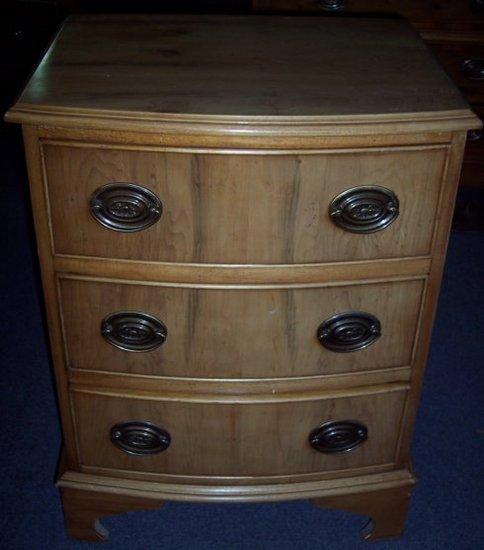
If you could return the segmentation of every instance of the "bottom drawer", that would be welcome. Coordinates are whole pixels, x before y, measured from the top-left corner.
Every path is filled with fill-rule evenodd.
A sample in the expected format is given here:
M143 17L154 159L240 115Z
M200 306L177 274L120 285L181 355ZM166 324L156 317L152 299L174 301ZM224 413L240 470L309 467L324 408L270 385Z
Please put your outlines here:
M121 469L142 472L203 476L267 476L328 471L394 463L406 390L400 388L382 393L366 393L360 389L357 395L341 397L337 394L328 397L299 395L291 401L246 403L215 403L118 397L74 391L73 395L80 461L83 466Z

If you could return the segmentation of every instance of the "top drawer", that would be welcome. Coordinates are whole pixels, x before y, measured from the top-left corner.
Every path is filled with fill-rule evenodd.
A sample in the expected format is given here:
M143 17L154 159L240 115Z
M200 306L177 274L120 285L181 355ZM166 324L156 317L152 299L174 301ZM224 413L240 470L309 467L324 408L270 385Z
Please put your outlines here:
M427 255L430 251L432 232L446 154L445 146L330 151L298 154L253 154L138 151L53 144L43 145L55 253L166 262L265 264L311 263ZM147 195L132 185L114 186L99 194L102 187L112 184L133 184L149 191ZM335 205L333 199L353 188ZM361 232L385 226L374 232Z

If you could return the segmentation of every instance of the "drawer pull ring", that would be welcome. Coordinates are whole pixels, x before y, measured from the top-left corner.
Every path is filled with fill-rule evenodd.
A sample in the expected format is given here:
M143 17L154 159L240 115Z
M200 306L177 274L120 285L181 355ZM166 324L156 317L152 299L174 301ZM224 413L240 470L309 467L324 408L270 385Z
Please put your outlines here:
M317 337L322 346L334 352L350 352L360 350L367 347L379 338L381 334L381 326L379 320L374 316L365 312L359 312L351 311L338 314L329 318L319 325L317 332Z
M169 446L171 442L171 437L168 432L148 422L142 421L132 421L115 424L112 428L110 433L113 444L125 452L131 454L141 455L152 454L156 454L165 451Z
M167 337L167 328L158 318L142 312L124 311L110 314L104 318L101 324L101 333L104 339L109 343L118 348L126 351L143 352L152 350L158 347L164 343Z
M353 450L364 442L368 436L368 431L366 426L360 423L352 421L332 421L323 424L311 432L309 436L309 444L316 450L323 453L343 453Z
M480 81L484 81L484 59L467 59L462 63L461 67L461 71L471 80Z
M158 221L162 213L162 204L158 197L148 189L131 183L111 183L98 188L90 198L90 210L92 215L101 225L112 230L120 232L134 232L144 230Z
M347 189L332 200L329 209L329 213L333 223L347 231L357 233L371 233L379 231L389 226L399 216L399 202L397 197L394 192L389 189L378 186L360 186L353 188Z
M338 12L344 10L345 6L345 0L315 0L315 2L323 11Z

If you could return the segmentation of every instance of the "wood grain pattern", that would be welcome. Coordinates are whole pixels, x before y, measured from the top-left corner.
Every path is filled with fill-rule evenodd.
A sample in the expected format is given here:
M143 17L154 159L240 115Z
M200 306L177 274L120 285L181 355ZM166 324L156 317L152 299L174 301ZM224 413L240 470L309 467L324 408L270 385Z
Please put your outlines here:
M286 391L278 393L273 391L266 393L254 391L254 382L245 380L231 382L236 389L232 392L227 389L220 391L210 389L204 393L200 391L204 383L198 385L197 380L179 378L175 381L184 381L183 387L177 392L165 393L156 391L156 384L150 389L137 388L135 384L123 384L127 379L131 382L136 381L135 377L121 377L117 375L108 386L90 386L81 379L78 385L74 380L79 381L79 377L73 377L70 386L71 390L79 393L94 394L101 393L106 396L144 400L183 403L229 404L292 403L312 401L319 398L334 399L363 396L370 394L377 394L408 390L410 386L407 382L378 379L374 385L358 386L345 386L317 384L312 388L301 392L301 388L297 383L293 384L293 378L286 378ZM252 393L244 394L242 388L246 386L252 386ZM272 379L261 379L266 383Z
M296 376L281 378L224 379L216 378L189 378L137 375L125 373L74 369L69 370L69 379L71 386L84 389L109 388L113 394L134 393L141 395L161 395L165 400L190 399L199 402L253 402L259 400L287 400L292 393L304 395L314 392L331 391L351 393L357 388L368 387L384 384L386 388L395 383L409 382L411 374L411 366L366 370L341 374L313 376Z
M64 107L75 109L75 113L114 111L130 113L186 113L209 116L228 115L240 117L257 116L304 116L373 114L454 110L466 108L466 104L435 63L414 31L402 21L382 20L265 17L169 16L146 15L112 16L101 15L70 17L19 99L18 107L32 110L44 106L56 109ZM359 48L348 48L348 33Z
M435 213L446 152L446 147L350 151L338 151L304 155L263 155L163 153L44 145L44 151L55 248L56 253L157 261L243 264L250 263L276 264L318 262L425 255L429 253ZM89 198L98 187L111 182L132 182L150 189L161 199L164 208L161 220L146 230L134 233L122 233L106 229L93 219L89 211ZM383 231L364 235L351 233L335 226L329 216L328 209L332 199L344 190L361 185L378 185L392 189L400 200L400 214L396 221Z
M117 494L126 495L125 503L129 501L129 497L147 490L151 496L163 494L171 498L203 500L267 500L309 497L319 498L324 494L327 481L319 482L314 479L306 483L292 482L286 477L280 485L272 483L263 487L254 486L249 490L239 487L230 488L225 484L218 486L214 484L204 487L189 485L182 489L180 485L173 483L163 485L138 479L132 482L126 479L117 478L113 481L106 477L107 471L98 476L88 476L70 471L61 477L67 479L63 483L70 485L73 481L67 481L72 475L76 476L75 486L85 489L93 480L97 484L110 483ZM408 444L417 404L420 381L423 371L423 357L426 352L431 324L429 317L429 308L434 307L445 251L446 234L443 228L450 218L449 210L451 208L462 150L464 133L456 136L452 144L452 152L444 177L445 184L444 193L441 197L438 211L437 237L433 245L437 260L432 267L430 283L431 292L427 294L424 310L424 332L417 351L417 358L410 391L410 399L406 399L406 405L402 436L396 452L399 466L408 462ZM360 488L362 493L376 490L380 482L375 480L372 485ZM57 353L56 368L61 376L63 371L63 361ZM30 150L30 157L34 170L37 165L35 151ZM42 235L49 235L45 230L48 226L45 220L41 225ZM348 502L356 503L359 499L350 493ZM342 482L353 483L354 478L344 476ZM69 411L63 410L65 420L71 419ZM32 146L35 147L35 132L32 132ZM326 475L334 476L333 470L327 470ZM59 339L53 343L59 348ZM37 205L42 205L42 200L38 199ZM40 180L34 179L37 186ZM47 287L52 288L50 281ZM345 471L353 472L354 468ZM381 464L377 467L387 467ZM141 398L135 401L142 402Z
M238 148L258 150L272 150L289 149L296 150L382 146L386 147L402 145L445 144L450 142L456 123L461 129L480 128L479 123L475 115L469 111L450 112L415 115L407 115L406 121L395 121L383 115L378 123L363 117L356 116L346 120L335 117L325 124L308 120L304 123L275 123L271 125L264 121L250 123L243 126L223 121L209 125L198 122L164 122L162 128L148 120L131 121L132 128L125 128L121 131L115 130L110 122L90 119L90 123L73 127L66 115L48 126L42 123L41 117L37 114L37 130L40 138L51 143L70 141L72 145L89 143L93 146L117 144L129 149L156 147L173 147Z
M81 116L74 108L30 108L18 104L5 114L5 120L38 127L43 134L60 133L59 131L78 133L100 133L114 136L113 142L124 141L118 137L119 132L139 135L133 142L143 143L153 142L179 146L236 146L256 148L279 148L284 145L305 148L311 143L324 147L324 138L334 138L334 142L348 141L359 145L372 142L379 144L412 143L411 135L422 134L441 136L454 131L480 128L481 124L470 109L447 111L382 115L353 115L314 117L256 117L251 119L219 116L215 122L201 120L199 115L155 115L140 113L129 115L125 113L92 111ZM415 142L432 141L421 137ZM309 144L305 138L310 138Z
M137 479L110 477L106 471L104 475L95 475L83 472L67 471L59 479L58 486L76 489L99 491L119 495L129 495L162 500L170 500L208 502L258 502L288 500L346 495L356 495L376 490L412 486L416 479L408 468L368 474L363 467L359 474L346 469L347 476L334 479L314 479L310 481L297 481L298 476L294 476L295 482L278 482L276 477L271 484L229 485L222 485L203 483L191 483L188 478L185 483L144 481Z
M254 378L329 374L387 367L410 365L423 285L422 280L341 287L275 290L214 290L103 283L66 278L60 280L64 328L70 367L154 375L227 378ZM109 313L124 311L143 311L160 319L168 329L168 338L162 346L149 352L135 353L120 350L104 341L100 332L101 321ZM350 353L335 353L322 347L315 336L319 324L336 313L350 310L366 311L378 317L382 325L382 336L366 349Z
M30 188L32 208L34 219L38 254L39 258L46 315L49 327L50 349L51 356L54 367L54 376L58 398L63 437L65 445L65 460L69 468L77 468L77 457L73 421L70 411L67 374L64 364L64 351L60 313L57 302L57 283L51 253L52 249L48 208L43 191L43 176L41 152L37 135L36 129L28 126L22 127Z
M109 397L75 392L74 397L80 458L82 465L119 468L127 470L214 476L246 476L292 474L350 468L392 462L395 456L405 392L396 392L295 403L237 405L180 403ZM111 443L109 435L111 427L120 421L146 420L168 431L173 439L167 451L156 455L132 456L118 449ZM353 452L334 455L320 453L311 448L307 441L310 431L329 420L356 420L365 424L369 431L369 439Z
M65 470L60 475L68 528L75 536L94 538L93 523L100 515L153 505L167 499L225 502L263 501L312 498L323 504L368 514L377 520L374 536L398 534L402 529L409 488L416 480L409 469L409 448L441 277L466 131L481 124L413 31L401 22L339 18L243 18L136 16L125 17L83 16L70 19L6 119L24 123L26 151L53 357L66 450ZM141 234L121 235L99 227L89 214L87 200L96 187L120 179L153 188L165 205L162 221ZM355 185L382 185L396 191L402 205L399 219L385 231L371 235L353 235L333 227L327 214L328 203L337 193ZM118 310L143 310L162 319L168 326L168 341L156 351L136 355L115 349L99 336L102 317ZM347 309L369 311L382 321L383 336L367 349L345 355L322 349L315 336L316 327L330 315ZM115 422L146 419L170 431L173 443L163 454L139 457L124 453L110 442L109 431ZM369 426L369 439L353 452L337 455L318 454L307 442L310 431L327 420L357 420Z
M252 285L262 285L266 288L275 288L286 285L299 286L339 286L351 283L418 278L422 278L429 273L431 262L430 257L415 257L365 261L310 264L235 265L231 264L200 264L148 262L79 256L65 256L59 255L54 258L54 267L58 273L77 274L82 276L131 281L144 281L148 283L189 285L201 287L206 286L222 288L238 285L243 281L243 285L246 289Z
M272 485L285 486L288 492L296 486L312 483L316 484L325 481L343 479L347 477L390 473L395 471L394 463L388 463L363 467L348 468L343 470L327 470L323 472L313 472L298 474L267 476L245 477L223 476L210 476L210 484L214 489L214 493L218 489L230 487L234 489L234 493L238 491L244 492L248 489L263 486L267 487ZM198 489L207 488L207 476L180 475L139 471L129 471L129 480L144 483L150 483L185 486L185 491L189 485ZM127 477L126 469L105 468L97 466L87 466L81 465L78 473L98 478L103 477L125 481Z

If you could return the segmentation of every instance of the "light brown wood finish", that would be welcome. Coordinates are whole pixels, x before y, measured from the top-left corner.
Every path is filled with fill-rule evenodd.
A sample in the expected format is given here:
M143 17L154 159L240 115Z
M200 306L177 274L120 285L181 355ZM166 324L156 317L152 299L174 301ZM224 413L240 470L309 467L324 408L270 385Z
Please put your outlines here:
M396 470L367 474L362 471L361 475L352 475L351 470L347 470L348 475L340 478L316 480L298 483L287 483L285 479L280 484L275 477L272 484L224 485L198 483L194 484L186 483L153 482L134 479L94 475L84 472L66 471L60 478L57 484L61 487L76 488L121 495L125 494L162 500L177 500L182 501L191 500L201 502L240 502L249 501L258 502L302 499L341 495L355 495L374 490L410 486L417 481L408 468Z
M70 481L63 481L60 488L67 530L71 537L92 541L106 540L109 534L100 522L99 518L132 510L154 509L164 504L153 495L137 496L73 488L65 485L73 485ZM411 485L404 485L387 489L351 494L341 494L312 500L316 506L328 508L338 508L356 513L370 516L370 522L362 531L363 539L370 540L398 536L402 533L410 494Z
M416 28L428 46L476 113L480 111L484 102L484 85L477 79L470 78L462 68L465 60L482 59L484 55L484 12L478 8L479 2L436 2L432 0L424 0L413 2L398 0L346 0L338 3L340 10L337 15L364 14L383 14L404 17L412 26ZM252 8L254 12L275 13L305 12L320 16L333 15L324 10L324 3L313 0L252 0ZM466 151L460 185L469 186L484 186L484 164L480 159L484 158L484 154L474 142L469 141Z
M239 284L243 280L245 288L262 284L266 288L277 288L285 285L302 286L338 286L357 283L423 278L429 273L431 262L430 257L399 258L375 261L338 262L321 264L259 265L205 264L190 264L143 262L105 258L66 256L55 256L54 265L57 272L70 275L77 274L87 277L96 277L108 280L142 281L167 285L175 283L200 287L225 288Z
M205 476L263 476L325 471L385 464L394 462L405 391L395 391L379 394L316 400L307 402L235 404L200 404L184 402L168 402L112 397L76 392L74 398L80 463L84 465L138 471ZM117 423L131 420L147 421L167 431L171 436L171 444L167 450L157 455L133 456L115 447L110 440L110 429ZM313 449L308 442L309 433L322 424L334 420L354 420L368 426L368 440L352 452L340 454L324 454Z
M202 148L238 148L258 150L274 150L289 149L296 150L382 146L386 147L402 145L447 144L451 138L451 132L458 128L479 127L474 114L469 111L406 115L404 122L397 122L390 116L382 116L377 123L371 117L357 116L346 118L333 117L329 122L315 122L310 118L303 121L268 124L257 120L243 125L222 119L218 123L204 124L199 121L165 121L161 126L149 122L131 121L132 127L125 128L122 132L113 130L109 121L93 121L88 125L70 127L66 119L59 118L58 125L44 126L39 117L37 129L39 137L44 141L89 145L94 147L118 144L124 149L137 150L140 146L147 150L151 147Z
M212 290L137 284L120 284L62 278L60 282L63 322L69 367L150 375L227 378L256 378L331 374L388 367L410 366L423 286L423 281L419 280L339 287L298 289L246 290L241 287L230 290ZM164 323L168 330L167 342L154 350L140 353L121 350L104 341L100 329L102 320L108 315L120 311L141 311L154 316ZM348 311L364 311L376 316L382 325L382 336L367 348L349 353L338 353L322 347L316 336L318 326L333 315Z
M70 413L67 373L64 366L64 354L61 321L58 305L57 285L51 252L50 227L48 209L43 191L43 175L41 155L36 129L28 126L23 126L23 134L32 205L44 296L45 310L49 327L50 349L54 370L55 381L61 418L63 436L65 447L65 458L68 468L76 468L77 464L76 451L76 445L74 435L73 419Z
M435 212L446 151L445 147L368 150L361 152L339 151L300 155L241 155L229 150L218 154L158 153L44 145L44 153L48 191L55 253L171 262L246 263L283 264L414 256L422 256L429 253ZM97 188L112 182L130 182L148 188L158 196L164 206L161 220L146 230L133 233L122 233L105 228L89 214L89 199ZM333 225L328 210L332 199L343 191L361 185L376 185L390 188L400 200L400 214L396 221L383 231L364 235L351 233Z
M162 395L164 399L190 398L198 402L249 402L262 399L275 401L282 400L292 393L296 393L309 397L312 393L330 390L348 392L362 387L410 381L411 367L405 366L353 372L342 374L277 378L226 379L214 378L192 378L137 375L115 372L70 369L69 379L73 387L84 388L103 388L115 395L122 395L127 392L147 396Z
M308 484L347 478L355 475L359 476L391 473L395 472L395 463L391 462L378 465L313 472L299 474L247 477L221 476L209 476L180 475L129 470L129 480L150 483L174 484L184 488L185 495L192 487L207 488L208 479L211 486L220 489L230 487L230 491L233 497L244 497L249 489L257 488L261 490L265 486L267 498L260 500L275 500L268 498L267 488L275 485L284 486L289 493L293 490L302 486L308 487ZM125 480L127 471L123 469L108 468L87 466L82 465L79 471L96 479L107 477Z
M466 104L435 64L422 42L417 40L412 29L399 21L306 18L258 17L174 16L87 16L72 17L65 26L22 94L17 107L34 111L44 106L54 109L73 108L79 115L115 111L138 116L140 112L154 114L172 113L204 115L231 115L239 118L254 116L308 116L427 112L436 110L436 97L440 110L466 109ZM348 48L348 33L359 48ZM365 90L362 95L354 90Z
M60 488L78 491L65 494L67 523L75 536L93 536L92 523L99 515L147 505L145 500L262 501L308 498L375 516L378 534L392 535L401 529L408 490L415 480L409 469L409 446L440 281L466 130L480 124L413 33L397 22L349 20L194 18L135 16L128 31L125 18L98 16L71 19L8 118L26 124L26 150L66 451L66 470L59 479ZM94 231L85 201L95 186L120 177L138 178L162 195L169 232L153 227L133 244L106 230ZM385 232L361 238L336 231L325 216L328 201L348 184L397 185L403 213ZM147 309L169 324L167 344L138 363L130 353L116 351L99 337L99 321L114 308ZM389 330L370 348L344 356L324 351L313 336L319 322L344 307L375 312ZM173 445L159 456L129 457L110 443L109 430L115 421L153 420L172 432ZM307 433L326 419L364 420L370 428L370 438L352 453L326 457L308 447ZM359 48L347 48L349 28ZM221 63L220 52L230 54L230 63Z

